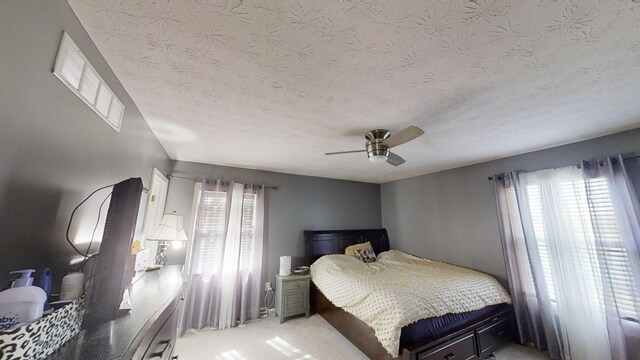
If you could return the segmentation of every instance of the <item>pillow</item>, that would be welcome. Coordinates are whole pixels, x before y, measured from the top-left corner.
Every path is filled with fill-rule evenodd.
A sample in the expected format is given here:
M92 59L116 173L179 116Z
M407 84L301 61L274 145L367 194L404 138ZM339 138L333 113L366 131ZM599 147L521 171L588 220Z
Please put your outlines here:
M367 243L362 243L349 246L345 249L345 255L353 256L356 257L355 250L369 249L373 250L371 245L370 242L365 242Z
M363 249L359 250L355 251L356 258L357 258L365 263L369 263L377 261L376 255L372 249Z

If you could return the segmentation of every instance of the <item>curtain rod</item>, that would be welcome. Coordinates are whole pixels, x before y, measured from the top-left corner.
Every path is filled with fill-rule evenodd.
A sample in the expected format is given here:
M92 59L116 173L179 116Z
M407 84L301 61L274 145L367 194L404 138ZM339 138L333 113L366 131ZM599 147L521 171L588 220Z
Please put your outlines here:
M169 175L166 177L171 178L175 178L186 179L191 180L200 181L204 180L204 178L192 177L183 176L173 175ZM276 186L269 186L262 184L265 188L277 190L280 187Z
M623 160L629 160L640 159L640 155L635 156L623 157ZM598 164L602 166L604 165L604 161L599 161ZM494 180L493 179L493 176L489 176L488 179L490 181ZM578 166L580 166L579 164Z

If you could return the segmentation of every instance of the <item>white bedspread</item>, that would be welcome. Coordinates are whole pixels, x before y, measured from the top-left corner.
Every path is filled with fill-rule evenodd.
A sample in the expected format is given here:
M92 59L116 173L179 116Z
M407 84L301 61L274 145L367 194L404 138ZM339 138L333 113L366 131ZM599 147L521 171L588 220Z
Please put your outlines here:
M450 313L459 313L481 309L487 306L503 303L510 303L511 299L506 290L492 277L483 273L469 269L413 256L397 250L392 250L378 254L378 261L366 264L354 257L343 255L326 255L317 260L311 267L312 280L324 295L334 304L355 316L372 328L383 347L393 356L398 356L401 328L421 319L440 316Z

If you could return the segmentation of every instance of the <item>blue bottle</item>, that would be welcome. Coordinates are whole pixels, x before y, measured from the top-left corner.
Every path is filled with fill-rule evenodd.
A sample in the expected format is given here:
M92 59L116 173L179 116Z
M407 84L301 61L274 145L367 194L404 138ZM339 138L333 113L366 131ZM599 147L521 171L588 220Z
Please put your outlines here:
M51 268L46 268L42 270L42 271L39 277L36 285L44 290L47 296L47 298L44 304L44 312L50 311L51 307L48 301L51 293L52 287L52 283Z

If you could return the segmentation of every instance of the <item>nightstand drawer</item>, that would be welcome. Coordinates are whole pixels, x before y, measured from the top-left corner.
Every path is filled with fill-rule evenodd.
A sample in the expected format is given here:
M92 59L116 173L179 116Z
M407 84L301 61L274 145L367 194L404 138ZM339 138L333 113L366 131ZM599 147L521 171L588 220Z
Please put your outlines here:
M284 300L285 304L297 302L304 302L304 297L305 293L303 289L299 291L287 291L284 295Z
M298 289L306 289L308 282L308 280L298 280L294 281L283 281L282 285L284 291Z
M285 305L284 314L285 316L301 314L301 313L305 313L307 310L304 302L298 302L294 303L288 303Z
M302 289L301 291L290 291L285 293L284 296L284 304L297 303L304 303L305 301L305 293Z

